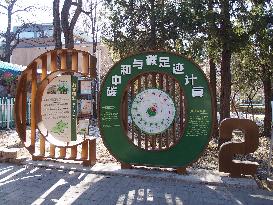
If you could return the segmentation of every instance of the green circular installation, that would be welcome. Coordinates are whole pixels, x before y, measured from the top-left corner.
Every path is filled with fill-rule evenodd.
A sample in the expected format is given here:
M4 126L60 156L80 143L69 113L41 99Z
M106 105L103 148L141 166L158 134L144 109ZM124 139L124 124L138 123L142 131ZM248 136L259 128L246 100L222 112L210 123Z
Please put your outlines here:
M180 55L162 51L150 52L142 53L130 56L120 61L113 66L107 74L101 87L100 96L99 114L100 130L104 143L113 156L123 163L134 165L141 165L178 168L184 167L198 159L203 152L209 142L212 130L212 118L214 110L212 103L212 97L208 81L200 67L190 60ZM143 74L152 72L164 73L176 79L183 91L187 104L185 112L186 119L183 132L179 133L181 136L176 144L167 149L158 151L141 149L129 141L123 122L122 104L124 95L128 86L134 78ZM142 121L137 127L143 132L147 132L145 122L148 123L158 123L156 116L161 116L163 123L166 128L172 123L172 116L181 120L182 116L177 113L173 116L172 100L166 98L167 103L161 103L161 97L154 97L153 100L148 100L143 93L138 103L144 102L141 109L135 111L134 116L141 115L146 118L132 119L133 123ZM154 134L160 133L160 126L156 131L157 126L152 127L147 133ZM165 112L164 106L169 106L170 115L166 117L159 114ZM156 89L147 89L146 92L152 94ZM160 89L155 93L160 95ZM128 109L134 109L133 105ZM150 120L155 118L154 122Z

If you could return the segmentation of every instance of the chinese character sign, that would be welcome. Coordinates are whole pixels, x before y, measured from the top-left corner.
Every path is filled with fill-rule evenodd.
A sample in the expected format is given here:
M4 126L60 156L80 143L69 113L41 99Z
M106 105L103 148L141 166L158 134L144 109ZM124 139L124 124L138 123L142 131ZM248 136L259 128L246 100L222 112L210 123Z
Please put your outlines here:
M157 52L146 52L134 55L121 60L110 69L102 84L100 94L100 106L99 110L100 130L106 146L116 158L123 162L130 164L147 164L155 166L172 167L183 167L195 160L199 157L208 144L212 128L212 114L214 110L212 103L212 98L208 81L202 69L190 60L182 56L172 53L159 51ZM124 116L121 111L124 107L122 105L125 99L124 96L132 82L140 76L149 73L165 75L175 78L183 91L186 108L185 112L187 117L184 131L180 133L181 137L175 146L170 149L154 153L147 150L140 149L130 142L126 131L122 122L131 120L139 129L142 132L148 134L159 134L172 125L172 119L181 117L179 112L175 112L176 108L175 99L169 99L165 90L162 90L158 87L151 89L146 88L143 82L140 86L142 92L130 102L128 102L128 116ZM164 125L164 129L160 127L160 124ZM155 83L156 87L160 83ZM169 108L164 110L164 106Z

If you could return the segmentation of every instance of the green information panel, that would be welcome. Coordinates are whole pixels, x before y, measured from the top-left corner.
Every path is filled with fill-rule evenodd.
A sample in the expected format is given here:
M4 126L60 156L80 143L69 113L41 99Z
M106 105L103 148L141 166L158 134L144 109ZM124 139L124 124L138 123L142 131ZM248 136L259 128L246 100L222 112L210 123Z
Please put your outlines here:
M198 159L208 144L211 135L213 110L211 93L208 82L202 70L195 63L184 57L173 53L163 52L148 52L127 57L114 65L107 74L101 87L99 113L100 130L105 145L115 157L121 162L133 165L142 165L166 167L171 167L175 168L184 167ZM172 77L178 82L183 91L185 104L185 119L183 132L179 132L181 136L175 144L167 149L155 150L149 150L143 149L137 146L128 139L128 133L124 125L124 115L122 111L124 94L132 81L142 74L148 74L151 73L161 73ZM172 125L173 121L178 118L183 119L179 112L176 112L174 105L175 98L168 97L169 94L158 88L152 89L145 89L137 95L132 102L128 102L128 112L129 118L125 117L125 120L130 120L134 123L141 133L155 134L158 135ZM146 125L151 122L151 126Z

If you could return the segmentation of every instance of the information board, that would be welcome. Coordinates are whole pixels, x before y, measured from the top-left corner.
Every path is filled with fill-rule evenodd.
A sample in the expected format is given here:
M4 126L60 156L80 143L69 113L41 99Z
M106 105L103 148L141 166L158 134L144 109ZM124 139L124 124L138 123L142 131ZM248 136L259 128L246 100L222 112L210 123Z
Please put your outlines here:
M36 108L37 106L37 126L41 133L53 144L59 146L72 146L80 143L84 140L89 137L88 133L89 127L89 119L91 119L92 112L92 108L91 104L92 100L90 94L86 94L92 92L87 89L91 89L91 87L84 87L85 91L84 96L91 99L82 99L80 88L82 79L86 82L91 82L90 80L86 80L81 74L67 71L58 71L51 74L38 86Z

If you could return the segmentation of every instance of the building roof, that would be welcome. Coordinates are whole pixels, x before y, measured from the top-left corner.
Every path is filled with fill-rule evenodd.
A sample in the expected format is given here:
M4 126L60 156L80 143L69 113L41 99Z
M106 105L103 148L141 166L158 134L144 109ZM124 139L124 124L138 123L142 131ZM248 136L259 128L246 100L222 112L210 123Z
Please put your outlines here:
M18 45L17 44L17 48L23 48L36 47L40 47L55 46L55 42L53 37L49 37L47 38L33 38L25 39L21 39Z

